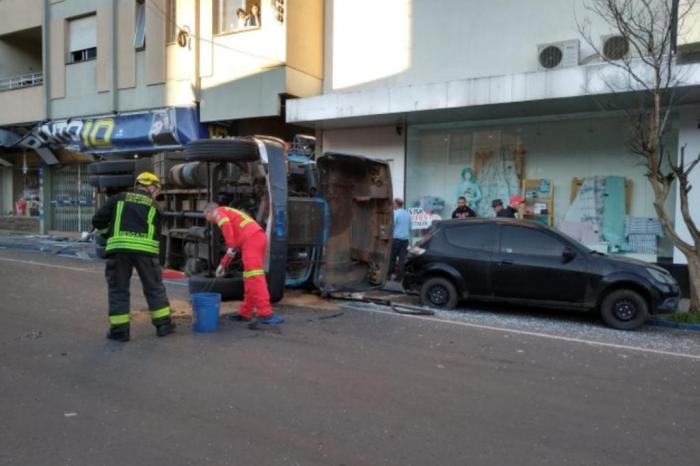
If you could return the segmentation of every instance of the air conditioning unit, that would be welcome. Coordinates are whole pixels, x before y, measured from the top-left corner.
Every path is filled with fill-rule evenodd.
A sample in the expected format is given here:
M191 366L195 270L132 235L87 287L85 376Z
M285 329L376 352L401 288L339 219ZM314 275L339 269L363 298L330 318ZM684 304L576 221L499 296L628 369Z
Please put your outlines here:
M606 60L620 60L628 56L630 49L629 41L623 35L605 35L607 36L602 36L600 50Z
M580 46L579 39L570 40L538 45L538 70L549 70L577 66L579 65Z

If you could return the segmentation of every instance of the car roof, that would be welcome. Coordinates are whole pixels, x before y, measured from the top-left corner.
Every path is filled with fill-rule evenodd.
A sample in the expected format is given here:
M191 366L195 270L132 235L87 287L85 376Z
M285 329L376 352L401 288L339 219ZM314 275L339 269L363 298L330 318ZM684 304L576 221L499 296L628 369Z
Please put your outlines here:
M551 228L539 222L528 220L522 220L510 218L494 217L471 217L473 218L459 219L449 219L437 221L434 223L439 227L446 227L448 228L461 225L488 224L504 224L515 225L521 227L551 231Z

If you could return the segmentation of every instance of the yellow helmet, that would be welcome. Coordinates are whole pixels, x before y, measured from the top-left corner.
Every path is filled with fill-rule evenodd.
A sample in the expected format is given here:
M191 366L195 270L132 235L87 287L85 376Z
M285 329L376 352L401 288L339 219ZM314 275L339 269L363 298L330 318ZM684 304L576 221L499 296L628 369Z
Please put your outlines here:
M160 185L161 183L158 177L154 174L150 172L143 172L138 175L136 179L136 183L143 186Z

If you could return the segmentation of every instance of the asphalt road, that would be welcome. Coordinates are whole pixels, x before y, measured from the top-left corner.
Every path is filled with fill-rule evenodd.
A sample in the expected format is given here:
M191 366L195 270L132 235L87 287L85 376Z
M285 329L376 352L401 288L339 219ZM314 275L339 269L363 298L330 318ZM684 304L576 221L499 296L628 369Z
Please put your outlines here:
M156 339L144 313L138 312L132 330L132 342L121 344L104 340L106 295L100 263L0 249L0 464L35 465L171 465L176 464L301 465L627 465L700 465L700 353L650 350L638 344L619 345L539 332L522 333L461 322L400 316L371 309L327 309L279 306L278 310L287 320L280 333L248 331L243 325L226 322L216 334L192 334L184 315L177 335ZM170 293L179 315L186 312L184 287L170 286ZM137 281L133 281L133 309L146 308Z

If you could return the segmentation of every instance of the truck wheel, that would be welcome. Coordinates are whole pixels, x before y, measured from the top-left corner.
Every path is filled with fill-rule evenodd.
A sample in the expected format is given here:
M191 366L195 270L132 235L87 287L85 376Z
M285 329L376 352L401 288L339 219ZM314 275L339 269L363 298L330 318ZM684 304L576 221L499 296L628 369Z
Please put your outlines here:
M103 175L126 174L133 174L135 167L135 160L110 160L91 163L87 165L88 174L93 175Z
M154 167L152 159L150 157L148 158L134 159L134 167L133 174L137 177L140 173L147 172L153 172ZM163 180L160 181L163 182Z
M109 188L113 188L130 187L134 185L135 181L135 176L132 174L116 174L112 175L99 175L99 185L101 189Z
M234 138L232 139L218 139L198 140L189 142L184 148L186 161L221 162L251 162L260 160L257 144L253 140L242 138Z
M188 283L190 293L205 292L220 293L223 301L230 300L238 300L242 299L244 294L243 281L242 277L227 277L217 278L208 276L204 274L189 276Z
M646 321L648 317L648 305L645 299L638 293L632 290L621 289L612 292L605 297L600 308L601 316L606 325L619 330L633 330L643 325Z
M97 175L91 175L88 177L88 181L89 185L95 188L99 188L99 176Z
M454 309L458 302L458 295L455 286L447 279L440 277L433 277L425 281L421 287L420 296L421 304L434 308L443 309Z

